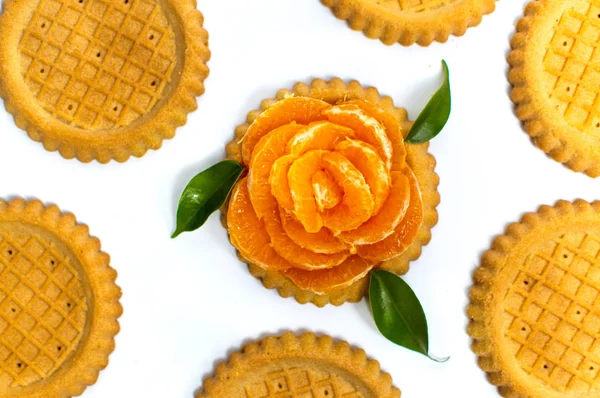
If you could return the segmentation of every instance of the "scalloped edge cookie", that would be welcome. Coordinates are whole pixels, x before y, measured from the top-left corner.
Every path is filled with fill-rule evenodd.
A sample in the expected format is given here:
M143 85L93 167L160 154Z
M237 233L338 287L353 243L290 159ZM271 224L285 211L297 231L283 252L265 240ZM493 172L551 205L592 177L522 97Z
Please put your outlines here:
M13 115L16 125L27 133L32 140L42 143L45 149L52 152L57 151L66 159L76 158L80 161L86 163L96 160L104 164L114 160L125 163L131 156L142 157L149 149L156 150L162 146L163 140L173 138L177 128L184 125L187 120L187 115L197 109L196 98L205 92L204 81L208 76L209 70L206 64L210 58L210 51L208 47L208 33L203 28L204 16L196 8L196 0L167 0L176 12L181 23L181 31L185 42L183 68L180 72L178 86L170 92L160 108L153 110L153 117L141 123L134 123L118 129L118 134L113 130L93 131L67 126L53 118L49 118L44 110L39 107L23 80L18 62L20 58L15 52L14 37L19 36L23 28L14 23L13 14L23 7L36 7L33 2L18 0L5 0L0 18L0 90L0 97L4 98L6 110Z
M332 103L354 99L362 99L377 105L397 116L405 136L412 125L405 109L395 107L390 96L381 96L375 87L363 87L357 80L346 83L338 77L327 81L315 78L310 84L296 83L292 90L285 89L279 90L275 98L263 100L259 109L248 113L246 122L236 128L234 138L227 146L227 158L241 162L241 141L251 123L265 110L276 102L290 95L312 97ZM428 153L429 143L416 145L407 143L407 159L418 179L423 199L424 216L423 223L413 244L401 255L394 259L383 262L377 267L402 275L409 271L409 262L418 259L424 246L431 240L431 230L438 222L437 206L441 200L437 188L440 180L435 171L436 162L434 157ZM269 289L276 289L282 297L294 297L301 305L310 302L320 307L327 304L340 305L346 302L358 302L366 295L368 286L368 275L350 286L326 295L321 295L300 289L280 272L268 272L250 263L238 254L239 258L248 264L250 273L262 281L263 285ZM226 206L222 213L222 224L227 229L226 214Z
M373 393L377 398L400 398L400 390L393 386L391 375L381 370L379 362L368 357L364 350L351 347L349 343L342 341L336 342L330 337L326 335L319 337L309 332L299 335L289 332L279 336L269 336L257 342L247 344L238 352L233 353L227 362L222 362L217 365L214 376L206 378L203 383L203 388L196 394L195 398L201 398L224 397L222 390L239 377L242 377L262 362L270 362L278 359L295 358L318 361L326 361L330 366L338 368L361 380Z
M63 242L81 262L90 289L93 293L92 307L88 311L90 322L86 334L79 343L79 347L68 360L46 379L23 388L21 393L10 397L32 398L45 397L66 398L82 394L86 388L96 382L100 371L108 366L108 358L115 348L115 337L120 330L118 319L122 314L123 310L119 300L121 296L121 290L116 284L117 272L109 266L110 259L109 255L101 251L100 239L89 236L89 227L84 224L78 224L74 215L70 213L62 213L57 205L46 206L39 200L26 201L20 197L9 201L0 200L0 222L7 221L23 223L33 225L50 232Z
M470 321L467 330L473 340L471 348L478 358L478 365L487 375L488 381L497 387L500 394L505 397L527 397L531 396L558 397L565 396L553 390L543 391L531 391L510 374L512 368L519 367L514 358L504 358L499 347L503 329L498 326L500 315L496 309L498 300L504 297L495 284L501 277L501 272L509 259L528 249L537 242L545 243L550 237L546 235L554 235L557 229L565 230L565 225L571 225L576 231L579 224L592 218L600 219L600 200L592 203L579 199L572 203L564 200L558 201L554 206L542 205L537 212L525 213L519 222L510 224L503 235L497 236L493 241L491 248L483 254L480 267L473 273L473 285L469 293L470 303L467 309L467 315Z
M517 22L516 31L510 42L512 50L507 57L510 68L508 79L512 85L511 98L515 104L517 117L523 122L524 128L537 147L546 153L557 162L565 164L571 170L584 173L593 178L600 176L600 158L590 153L590 142L584 142L580 132L566 123L563 118L558 118L547 109L553 105L547 104L540 97L539 88L542 84L538 65L534 64L529 53L535 54L539 52L540 44L535 29L537 24L545 24L553 21L548 20L551 16L545 15L544 11L551 7L558 7L560 2L551 3L546 0L534 0L526 6L523 17Z
M406 46L416 43L422 46L428 46L434 41L445 43L450 35L461 36L465 34L468 28L479 25L484 15L492 13L495 8L495 0L460 0L441 9L427 12L427 17L423 18L423 13L412 13L413 17L407 12L398 13L376 4L374 0L321 0L324 5L329 8L338 19L347 21L350 28L356 31L361 31L368 37L372 39L378 39L386 45L397 43Z

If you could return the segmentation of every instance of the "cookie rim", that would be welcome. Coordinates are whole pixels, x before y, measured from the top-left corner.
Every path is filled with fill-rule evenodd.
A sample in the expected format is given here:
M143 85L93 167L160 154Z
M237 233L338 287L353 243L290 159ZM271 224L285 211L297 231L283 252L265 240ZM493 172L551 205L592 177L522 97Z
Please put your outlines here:
M329 8L338 19L345 21L352 30L361 31L369 38L376 39L387 45L398 43L404 46L409 46L416 43L423 47L428 46L434 41L445 43L451 35L459 37L464 35L468 28L477 26L481 23L483 16L492 13L495 9L495 0L462 0L471 2L470 14L463 15L463 10L456 6L453 14L449 15L445 12L434 10L429 18L416 17L410 18L396 16L369 0L320 0L324 5Z
M122 294L120 288L116 283L117 273L110 265L110 256L101 251L101 244L98 238L90 236L88 225L78 223L73 213L63 212L55 205L46 206L39 200L26 200L18 197L9 201L0 199L0 223L8 220L36 226L52 234L66 245L80 261L93 297L93 302L86 314L87 318L93 313L86 335L79 342L79 347L48 377L22 388L24 391L16 396L28 397L31 393L36 396L52 396L58 398L66 398L82 394L86 388L96 383L100 372L107 367L110 354L115 350L115 336L121 331L118 319L124 312L119 300ZM68 364L67 368L63 369L64 364Z
M128 125L120 128L124 130L112 129L96 131L68 126L53 117L48 117L28 88L21 75L21 69L18 63L10 63L6 61L12 58L20 59L19 50L8 45L14 41L6 39L0 41L0 95L4 100L6 110L12 115L18 128L24 130L32 141L41 142L48 152L58 151L66 160L75 158L84 163L88 163L96 160L103 165L113 160L121 163L126 161L132 156L141 157L149 151L161 148L163 141L174 137L176 129L186 123L188 114L197 109L197 98L205 92L204 80L208 77L209 71L207 64L211 55L208 45L208 32L203 28L204 18L202 13L196 9L196 0L166 0L175 11L184 41L184 53L183 64L177 86L170 93L166 93L161 108L151 110L156 114L144 122L136 123L139 119ZM29 5L19 0L4 0L2 13L0 13L0 37L10 37L11 30L24 30L13 22L12 14ZM102 140L97 140L100 134L104 135ZM46 130L43 125L53 126Z
M390 96L380 94L377 88L361 85L356 79L345 83L341 78L335 77L329 80L315 78L308 84L301 82L295 83L291 89L280 89L274 98L263 99L259 109L250 111L247 115L245 123L237 126L234 137L226 146L228 159L235 159L235 152L240 149L242 138L250 125L259 115L276 102L292 95L311 97L321 99L313 93L320 92L328 96L343 99L349 97L362 99L391 111L400 119L400 123L405 134L409 131L412 122L408 120L408 113L404 108L396 107ZM407 273L411 262L419 258L423 248L431 241L431 230L438 222L437 206L440 202L440 196L438 191L439 177L435 171L436 160L429 150L429 143L410 145L411 150L407 148L407 158L413 158L413 151L419 151L417 160L423 163L424 172L413 170L418 177L423 174L429 184L423 184L419 179L424 211L423 223L412 245L403 253L394 259L385 261L376 266L401 275ZM294 297L299 304L312 303L319 307L331 304L338 306L348 302L359 302L367 293L369 274L347 287L326 295L321 295L299 288L279 272L268 272L252 264L241 256L238 251L238 258L247 264L251 274L262 282L263 286L268 289L276 289L282 298ZM222 211L221 222L227 231L227 202Z
M311 332L296 334L292 332L286 332L279 335L269 335L259 340L246 344L239 350L230 355L228 359L216 365L213 375L206 377L200 390L196 393L195 398L209 398L220 384L236 377L246 364L251 364L257 359L267 355L271 359L283 359L292 357L294 353L299 354L308 359L323 360L350 373L358 378L375 392L377 397L384 398L400 398L400 390L394 386L391 375L381 369L380 363L376 360L369 357L363 349L352 347L348 342L341 340L335 340L327 335L318 336Z
M472 340L471 349L477 357L478 366L486 373L488 381L497 388L500 395L506 397L528 395L527 391L505 371L506 367L501 357L497 342L488 330L494 330L491 324L495 321L494 310L498 299L496 295L489 300L488 292L495 291L494 284L501 272L508 258L518 246L528 239L539 242L535 235L540 229L564 225L566 220L574 224L587 215L599 216L600 212L600 201L588 202L582 199L578 199L573 202L562 200L557 201L553 206L547 205L540 206L536 212L529 212L524 214L519 221L509 224L503 234L495 237L490 248L482 256L480 266L473 272L473 283L469 292L469 304L466 310L466 314L469 320L467 331Z
M518 118L522 122L524 129L536 146L556 161L563 164L573 171L583 173L593 178L600 176L600 163L597 159L589 158L581 148L582 144L578 145L562 131L574 128L563 120L558 124L548 120L547 107L541 106L539 89L535 84L529 81L528 71L533 67L527 53L534 44L530 38L535 31L535 24L548 18L544 13L548 6L548 0L533 0L525 7L524 16L516 23L516 30L510 41L511 50L507 58L510 69L508 73L508 80L512 86L511 93L511 99L515 105L515 112ZM583 133L576 130L578 135Z

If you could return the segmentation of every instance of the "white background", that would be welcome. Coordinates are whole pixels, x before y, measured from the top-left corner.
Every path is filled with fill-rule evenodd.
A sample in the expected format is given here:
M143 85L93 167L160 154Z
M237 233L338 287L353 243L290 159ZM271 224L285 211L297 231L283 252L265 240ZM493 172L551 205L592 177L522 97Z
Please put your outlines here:
M310 330L343 339L364 349L389 372L405 397L494 397L498 395L477 366L466 331L465 309L472 273L492 238L523 213L560 199L600 198L598 182L562 167L533 146L513 113L506 76L510 36L526 2L522 0L497 2L497 10L464 36L425 48L393 46L389 47L350 30L316 0L199 0L198 8L204 13L212 54L205 95L199 99L199 110L189 116L189 122L160 150L122 164L84 164L49 153L18 129L8 114L0 111L0 197L38 198L72 212L98 236L119 274L118 283L122 288L124 312L116 349L97 383L83 394L87 398L126 397L191 397L216 364L246 341L286 330ZM301 305L261 286L238 261L216 214L201 230L171 240L178 197L190 177L224 157L224 146L249 110L257 108L262 99L273 96L277 89L316 77L356 79L389 95L414 118L441 82L441 58L448 60L452 76L454 110L446 128L430 147L437 160L442 201L438 209L440 217L431 242L405 278L416 291L429 319L431 355L452 357L446 364L438 364L389 342L377 332L365 302L321 309L311 305Z

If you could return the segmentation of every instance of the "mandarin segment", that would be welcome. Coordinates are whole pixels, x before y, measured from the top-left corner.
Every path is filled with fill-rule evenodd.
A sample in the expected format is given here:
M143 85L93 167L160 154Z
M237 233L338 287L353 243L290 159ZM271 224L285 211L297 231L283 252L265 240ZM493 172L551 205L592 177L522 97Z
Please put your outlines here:
M343 202L334 208L324 211L322 216L323 224L335 233L354 229L370 218L373 213L374 203L369 187L363 176L358 170L347 158L340 154L335 152L328 152L322 155L322 168L330 174L333 178L342 188L344 192Z
M275 210L272 214L268 215L264 220L266 228L271 240L271 245L276 252L282 257L291 263L295 267L310 270L326 269L334 267L342 263L349 256L348 252L331 254L315 253L296 244L287 234L282 225L282 222L279 214L279 210Z
M387 171L384 163L378 155L375 149L370 145L360 141L349 139L338 144L335 149L339 153L343 155L361 172L370 188L374 203L373 213L376 214L380 211L381 207L386 200L390 190L390 177Z
M231 242L247 260L267 270L273 271L286 269L291 267L290 263L286 261L274 251L270 244L270 238L266 230L263 222L257 218L253 208L248 190L247 176L238 182L231 196L227 216L227 224Z
M305 230L301 223L290 214L283 209L280 209L280 215L285 232L292 241L301 247L316 253L322 253L329 254L338 253L349 250L351 246L342 242L337 238L333 234L328 228L322 228L318 233L310 233Z
M327 294L335 290L346 287L361 279L366 276L373 267L374 263L354 255L336 267L324 270L310 271L294 268L290 268L282 273L301 289L312 291L319 294Z
M354 104L342 104L337 106L324 110L322 114L326 115L328 120L336 124L350 128L354 131L357 139L365 142L375 147L381 158L385 162L387 170L391 169L393 150L392 144L386 133L385 129L375 118L371 116L358 106Z
M326 119L322 114L324 110L332 106L324 101L307 97L290 97L277 102L260 114L249 127L243 138L242 149L243 164L249 165L251 160L251 156L255 146L263 136L278 127L294 122L307 125L315 121Z
M339 204L343 198L344 193L342 189L332 178L329 174L322 170L318 170L312 177L312 184L315 200L318 208L321 213L323 210L332 208Z
M262 219L264 215L270 211L277 203L271 192L271 188L269 184L269 178L272 167L276 160L285 154L285 146L291 137L304 128L303 125L292 123L278 128L263 136L256 146L252 156L251 164L248 177L248 187L250 195L250 199L256 213L258 219Z
M293 137L289 142L287 148L287 153L299 156L306 152L314 149L333 150L337 143L348 137L354 137L354 133L352 129L334 124L330 122L323 121L312 123Z
M404 252L412 243L415 239L423 219L423 210L421 194L416 177L411 169L406 169L407 174L410 184L410 201L405 215L392 234L385 239L376 243L370 245L358 246L358 255L366 259L377 262L385 261L396 257Z
M381 241L391 235L399 224L403 219L409 206L410 200L410 183L408 178L401 172L392 172L392 186L390 194L380 212L372 217L356 229L343 232L337 236L340 240L353 245L363 245L376 243Z
M294 203L291 194L288 179L288 175L290 168L296 157L293 155L285 155L275 161L271 169L268 182L270 186L272 195L275 197L279 205L290 212L294 212Z

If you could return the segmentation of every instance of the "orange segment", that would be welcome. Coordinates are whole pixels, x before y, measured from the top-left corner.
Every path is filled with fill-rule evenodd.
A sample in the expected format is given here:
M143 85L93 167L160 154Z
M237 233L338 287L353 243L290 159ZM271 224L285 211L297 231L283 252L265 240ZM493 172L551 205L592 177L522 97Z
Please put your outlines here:
M292 155L285 155L276 160L271 169L268 182L270 186L272 195L275 197L279 205L290 212L294 210L294 203L292 198L288 181L288 175L290 168L296 157Z
M375 243L381 241L392 234L405 215L409 206L410 198L410 185L409 180L402 172L392 172L392 185L390 194L380 212L371 218L356 229L344 232L337 236L340 240L353 245L362 245Z
M300 247L304 248L316 253L321 253L330 254L343 252L348 250L351 247L337 239L329 229L323 227L318 233L310 233L305 230L301 223L290 214L284 210L280 208L280 215L282 222L283 229L289 238Z
M301 124L308 124L312 122L326 119L321 113L332 105L320 100L306 97L290 97L277 102L260 114L250 126L243 138L242 149L242 157L245 165L249 165L251 160L252 153L256 145L262 137L274 129L289 123L294 122Z
M390 178L385 165L373 147L363 142L355 140L348 139L336 145L336 151L344 156L361 172L370 188L374 203L373 214L377 214L388 196L390 188Z
M227 217L228 228L231 242L239 251L241 255L249 261L269 271L275 271L290 268L292 265L276 253L270 245L270 237L267 232L263 223L257 218L251 203L249 193L247 187L247 177L238 182L234 190L230 199Z
M323 220L318 210L313 191L312 182L312 176L321 169L321 158L328 152L320 150L313 150L306 153L299 158L291 165L288 175L288 179L290 190L294 204L294 213L307 232L314 233L318 232L323 226Z
M296 267L309 270L314 270L331 268L340 264L349 256L349 252L330 254L316 253L301 247L292 241L283 228L278 208L264 218L266 229L271 239L271 246L279 255Z
M289 142L287 148L287 152L298 156L310 150L316 149L333 150L336 144L347 137L353 137L355 133L351 129L328 122L321 121L312 123L293 137Z
M373 263L365 260L357 256L351 256L344 262L338 266L330 269L313 271L309 271L293 268L283 271L283 274L301 289L308 290L320 294L328 294L334 290L346 287L366 276L373 267Z
M248 178L248 187L252 204L259 219L262 219L265 214L277 204L271 192L271 188L269 184L269 176L273 165L276 160L285 154L285 146L291 137L295 135L298 131L302 130L304 126L293 123L278 128L263 136L256 146L252 156Z
M360 99L356 99L347 102L347 104L353 104L357 106L373 118L377 119L379 123L385 127L386 133L391 142L393 151L391 171L402 171L406 164L406 151L403 132L398 120L395 115L375 105Z
M340 154L335 152L328 152L322 155L322 167L342 188L344 195L342 202L337 206L322 213L323 224L334 232L334 234L344 231L355 229L372 216L374 204L369 187L363 176L351 162L347 158Z
M390 170L393 153L392 143L387 136L385 128L373 117L368 114L355 104L343 104L324 110L324 113L330 122L351 128L355 133L357 139L365 142L375 147L379 155L384 162L388 170Z
M377 243L363 246L358 246L358 254L362 257L372 261L378 262L388 260L402 254L413 242L416 237L423 220L423 212L421 195L416 177L410 168L406 168L406 172L410 183L410 202L406 213L404 217L392 234L385 239Z
M319 170L312 176L312 185L317 207L320 212L323 212L323 210L332 208L341 202L343 196L343 192L339 185L323 170Z

